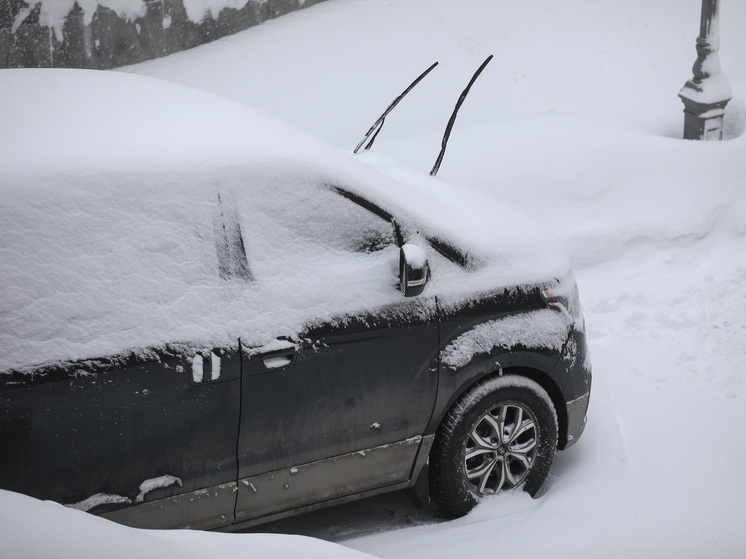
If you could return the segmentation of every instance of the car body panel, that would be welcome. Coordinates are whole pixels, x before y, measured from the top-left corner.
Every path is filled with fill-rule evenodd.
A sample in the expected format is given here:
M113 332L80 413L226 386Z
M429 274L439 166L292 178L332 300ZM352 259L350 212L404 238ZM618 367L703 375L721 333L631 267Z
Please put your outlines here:
M418 436L402 441L336 456L327 459L240 479L239 484L236 521L253 520L279 513L286 513L310 505L318 506L338 498L392 486L400 487L409 485L413 464L423 438Z
M52 370L31 385L20 385L0 392L0 407L3 445L0 472L3 488L23 492L39 498L51 499L76 508L97 512L158 499L235 481L237 469L235 445L237 439L240 398L240 360L237 351L217 351L223 361L221 381L193 383L192 358L188 355L105 369L84 363L66 373ZM188 512L182 512L180 522L187 524L202 518L190 518ZM229 495L222 506L231 508L236 496Z

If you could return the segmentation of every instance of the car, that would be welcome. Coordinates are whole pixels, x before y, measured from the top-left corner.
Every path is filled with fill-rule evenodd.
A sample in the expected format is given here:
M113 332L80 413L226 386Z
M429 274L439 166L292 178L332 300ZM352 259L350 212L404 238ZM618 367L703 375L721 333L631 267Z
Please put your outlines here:
M585 427L592 375L578 291L569 261L560 243L531 218L488 194L434 178L378 152L345 153L251 108L172 83L120 72L58 70L0 70L0 285L0 488L60 503L134 527L230 530L371 495L408 488L433 498L448 516L464 515L485 497L516 489L535 495L546 480L555 452L575 444Z

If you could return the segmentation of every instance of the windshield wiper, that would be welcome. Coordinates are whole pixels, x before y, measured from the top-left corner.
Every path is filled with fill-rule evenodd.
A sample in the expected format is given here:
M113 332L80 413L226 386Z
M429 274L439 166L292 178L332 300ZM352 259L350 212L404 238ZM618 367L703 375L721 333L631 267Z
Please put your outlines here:
M472 86L483 70L493 57L493 55L489 55L477 70L460 96L449 120L441 144L441 149L434 165L430 173L431 176L435 176L439 170L446 148L449 137L458 112Z
M370 138L369 142L364 149L369 150L374 142L384 123L386 117L407 94L431 71L439 64L436 61L415 80L397 97L393 101L379 118L374 123L363 138L358 144L352 153L357 153L366 141Z

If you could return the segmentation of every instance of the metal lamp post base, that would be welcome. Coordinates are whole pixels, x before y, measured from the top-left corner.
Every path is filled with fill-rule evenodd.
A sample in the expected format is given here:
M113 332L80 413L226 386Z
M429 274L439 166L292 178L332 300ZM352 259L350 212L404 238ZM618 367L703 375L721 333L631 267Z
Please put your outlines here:
M685 107L684 138L698 140L721 140L723 136L723 121L725 107L732 97L731 89L728 80L721 70L718 53L720 43L719 24L719 0L702 0L702 6L699 36L696 43L698 57L693 66L693 76L680 90L679 95Z
M685 117L684 124L684 139L695 140L718 141L723 139L723 125L726 101L714 104L703 104L692 101L680 94L680 97L685 106L684 113Z

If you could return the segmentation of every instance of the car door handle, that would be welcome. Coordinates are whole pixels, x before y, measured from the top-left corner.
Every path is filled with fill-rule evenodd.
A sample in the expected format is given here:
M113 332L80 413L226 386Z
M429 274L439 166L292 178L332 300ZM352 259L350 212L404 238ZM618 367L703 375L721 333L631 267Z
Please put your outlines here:
M262 360L263 365L267 369L278 369L287 367L292 365L297 354L295 346L259 354L257 357Z
M244 375L250 375L259 374L276 369L283 369L293 365L299 350L298 342L289 338L279 337L273 341L258 347L244 346L242 344L246 368L242 371Z

